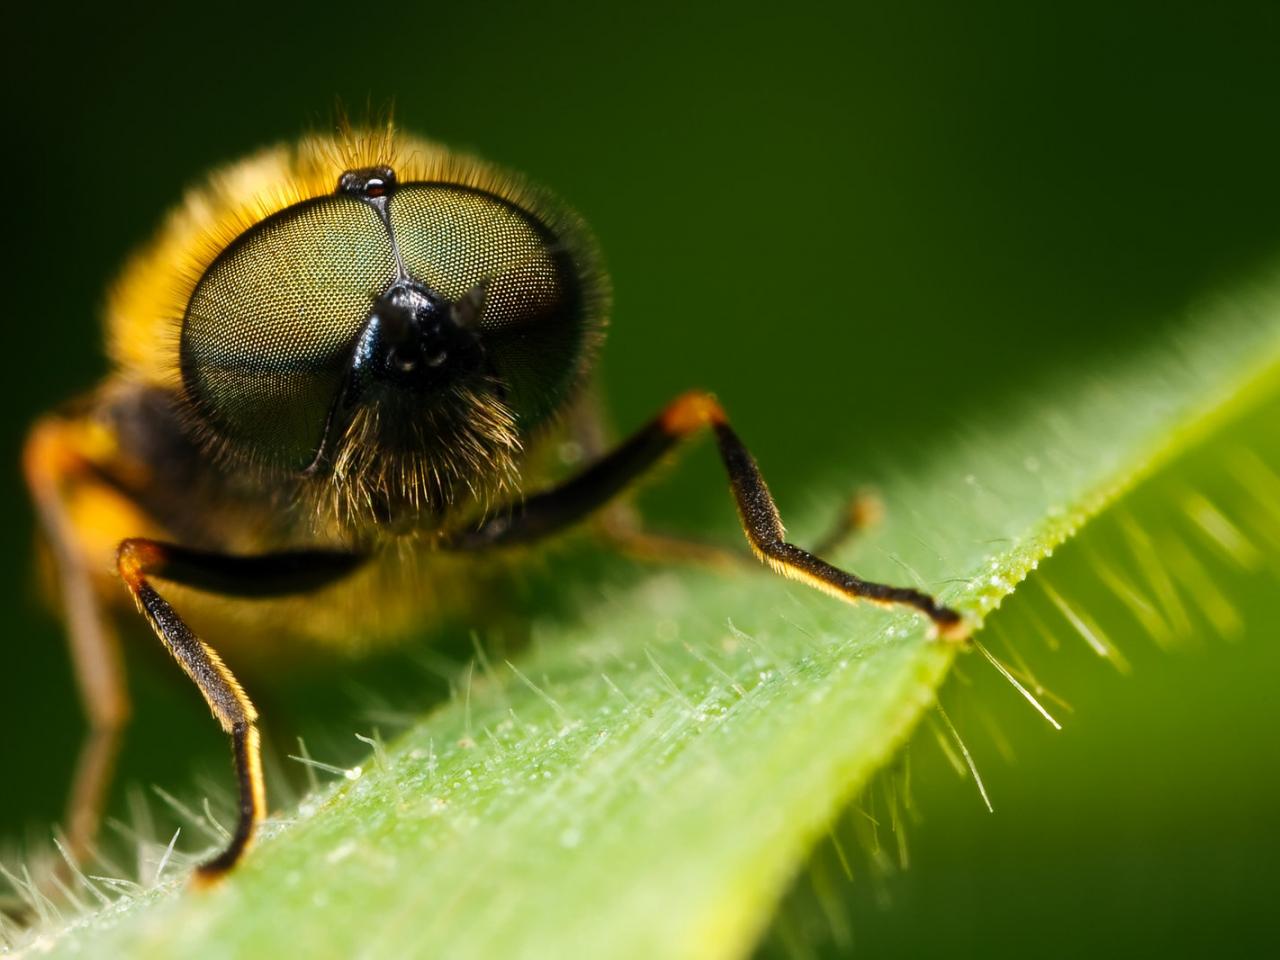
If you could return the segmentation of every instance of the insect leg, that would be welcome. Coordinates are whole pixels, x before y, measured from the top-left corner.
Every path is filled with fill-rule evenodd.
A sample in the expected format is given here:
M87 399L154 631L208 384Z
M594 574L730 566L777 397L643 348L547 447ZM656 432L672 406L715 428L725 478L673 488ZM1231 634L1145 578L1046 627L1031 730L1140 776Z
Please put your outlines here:
M669 564L673 562L725 570L757 566L749 552L674 534L655 531L645 527L635 510L620 511L602 511L598 526L603 539L615 550L642 562Z
M730 548L680 535L648 528L635 505L624 500L615 500L605 505L595 514L594 525L600 536L615 550L642 562L667 564L676 562L725 570L757 565L749 552ZM571 437L581 456L590 461L600 459L611 446L611 434L604 411L604 401L593 383L569 412L567 422Z
M597 524L603 536L613 548L641 561L657 563L680 562L724 570L756 565L756 559L750 552L732 549L684 536L652 531L645 527L638 513L629 503L616 502L601 511ZM830 527L810 552L821 556L833 553L877 521L882 512L880 501L871 493L862 490L846 502Z
M319 551L240 557L198 551L145 539L126 539L119 547L117 564L120 575L154 631L200 691L223 730L231 736L239 791L239 814L236 829L226 849L197 868L197 875L212 880L233 867L245 852L266 809L256 709L234 675L212 647L197 637L171 606L150 584L150 576L243 598L277 596L316 589L351 572L365 559L357 554Z
M712 395L696 391L681 395L619 447L558 487L533 496L469 530L445 538L444 545L454 549L471 549L531 542L564 529L603 505L685 438L707 428L713 431L747 540L756 556L779 574L795 579L849 602L867 601L914 608L929 618L940 633L949 639L963 639L969 628L963 617L922 591L865 581L786 541L778 510L754 459L733 430L722 408Z
M80 752L68 798L65 823L68 852L76 861L88 857L100 822L102 809L130 708L119 642L102 610L89 572L79 553L64 499L70 484L88 479L92 463L80 444L74 422L48 417L33 428L23 451L23 470L46 539L53 555L67 627L74 672L89 728Z
M883 507L879 499L871 491L861 490L850 497L828 531L810 551L820 556L833 553L862 531L878 522L883 513Z

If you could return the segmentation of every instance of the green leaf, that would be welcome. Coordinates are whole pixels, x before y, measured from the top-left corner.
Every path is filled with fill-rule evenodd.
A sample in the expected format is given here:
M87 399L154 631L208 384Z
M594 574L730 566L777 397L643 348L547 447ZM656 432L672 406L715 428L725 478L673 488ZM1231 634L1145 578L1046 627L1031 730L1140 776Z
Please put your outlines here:
M958 648L928 639L923 623L908 613L848 607L804 587L761 575L730 576L683 569L662 570L581 605L572 618L536 624L534 642L511 663L480 660L459 695L374 753L357 774L309 799L263 840L243 867L215 890L199 892L174 881L42 934L55 955L109 956L738 957L751 949L808 852L841 809L908 736L945 677ZM989 614L1056 546L1141 478L1280 389L1280 274L1266 281L1210 306L1142 350L1020 392L914 470L889 472L878 480L888 511L885 523L835 558L867 577L922 585L979 618ZM864 478L851 469L820 492L831 511ZM797 541L823 526L822 510L798 517L783 504ZM852 433L839 448L856 450Z
M1021 691L982 656L959 657L937 703L896 758L876 775L818 844L773 921L759 957L793 960L831 956L1024 956L1032 938L1043 956L1111 956L1119 945L1140 941L1144 955L1184 956L1202 942L1210 953L1228 929L1231 944L1265 943L1273 893L1269 868L1280 849L1272 824L1280 796L1280 751L1271 722L1280 649L1273 641L1280 542L1280 407L1275 398L1214 434L1124 495L1063 546L990 617L980 643L1022 686ZM1060 728L1028 707L1027 693L1063 724ZM1097 656L1097 648L1114 650L1116 670Z

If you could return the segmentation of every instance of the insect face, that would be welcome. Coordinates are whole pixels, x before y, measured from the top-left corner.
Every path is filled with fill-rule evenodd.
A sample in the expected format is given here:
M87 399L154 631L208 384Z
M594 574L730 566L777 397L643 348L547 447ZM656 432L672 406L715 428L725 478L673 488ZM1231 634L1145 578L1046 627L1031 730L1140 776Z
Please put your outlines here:
M202 271L185 306L178 332L179 400L189 427L222 463L250 469L274 481L294 477L347 524L413 524L415 519L432 520L460 499L488 498L515 485L522 443L564 405L585 370L602 321L593 255L576 222L531 193L495 175L464 181L404 180L391 163L342 171L327 194L290 203L239 233Z

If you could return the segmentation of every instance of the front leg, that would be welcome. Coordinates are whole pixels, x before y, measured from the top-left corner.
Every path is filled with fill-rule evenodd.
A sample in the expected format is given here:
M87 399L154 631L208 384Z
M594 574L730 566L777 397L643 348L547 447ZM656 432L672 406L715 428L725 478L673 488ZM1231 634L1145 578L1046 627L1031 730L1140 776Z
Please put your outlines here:
M201 693L223 730L232 737L235 767L239 790L238 824L226 849L197 868L197 877L213 880L234 866L245 853L266 810L256 709L234 675L212 647L195 635L167 601L150 585L151 576L230 596L265 597L301 593L318 588L346 576L364 560L360 555L341 552L313 551L242 557L197 551L146 539L127 539L119 546L117 568L137 605L157 635Z
M969 624L958 612L941 604L924 592L866 581L836 567L817 556L787 542L779 513L756 463L730 425L721 405L709 394L695 391L681 395L623 444L556 488L534 495L474 527L443 538L447 549L472 550L534 542L580 521L609 501L683 440L706 428L713 430L743 528L752 551L774 571L807 584L849 602L867 601L879 604L908 606L926 615L944 638L961 641L969 634Z

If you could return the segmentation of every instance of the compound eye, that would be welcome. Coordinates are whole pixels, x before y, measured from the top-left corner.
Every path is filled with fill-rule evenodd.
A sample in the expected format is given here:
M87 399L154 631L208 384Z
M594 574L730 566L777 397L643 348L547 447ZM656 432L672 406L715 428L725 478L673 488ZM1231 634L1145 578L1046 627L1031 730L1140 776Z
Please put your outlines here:
M181 333L181 361L185 389L198 414L219 439L256 462L293 470L307 467L320 445L331 406L341 386L352 346L367 318L373 302L396 276L395 258L387 231L374 208L355 198L336 196L294 205L252 227L230 244L202 276L189 302Z
M584 327L576 266L549 227L521 207L483 190L452 184L426 182L400 185L389 201L389 219L408 274L450 301L463 302L483 288L483 306L471 321L483 338L488 359L508 389L508 398L527 427L556 408L581 356Z

